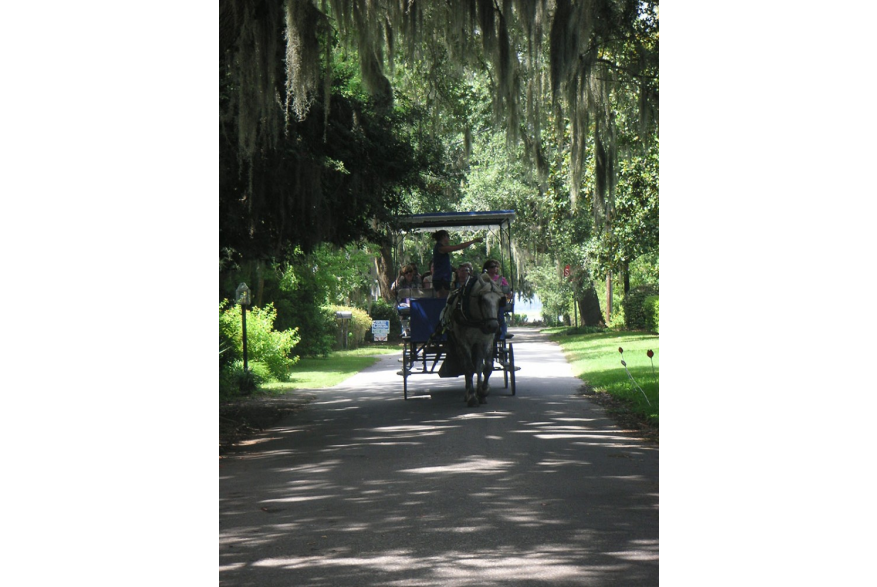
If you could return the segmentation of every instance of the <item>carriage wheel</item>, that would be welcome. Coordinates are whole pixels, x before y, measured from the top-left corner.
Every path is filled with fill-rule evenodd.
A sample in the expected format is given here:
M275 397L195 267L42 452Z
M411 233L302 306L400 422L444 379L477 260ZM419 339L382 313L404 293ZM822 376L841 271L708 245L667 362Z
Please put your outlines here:
M509 343L507 357L508 359L506 368L507 372L510 376L511 384L511 393L514 397L516 391L515 382L515 373L516 369L514 363L513 344Z
M409 365L409 356L410 352L408 348L408 343L407 341L403 343L403 366L402 370L403 382L403 387L404 399L407 400L408 398L407 377L408 378L410 372Z
M502 370L504 378L504 389L508 389L508 378L505 369L506 356L505 341L498 338L494 342L494 346L493 359L491 364L494 371ZM498 363L499 367L496 366Z
M509 380L507 367L508 363L508 349L506 340L501 340L500 343L502 348L499 351L500 354L504 380L504 389L508 389L509 385Z

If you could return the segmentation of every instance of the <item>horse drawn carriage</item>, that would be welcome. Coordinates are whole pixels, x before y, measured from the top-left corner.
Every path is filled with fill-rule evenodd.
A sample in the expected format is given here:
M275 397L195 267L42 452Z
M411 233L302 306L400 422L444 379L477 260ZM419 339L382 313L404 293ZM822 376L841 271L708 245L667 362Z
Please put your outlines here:
M511 224L515 211L473 212L421 214L397 217L395 252L404 247L405 238L415 234L430 233L444 229L451 233L466 231L488 231L489 243L500 246L500 264L508 268L509 286L500 286L485 274L472 277L460 291L447 299L436 297L433 289L407 288L397 290L397 306L402 324L403 340L402 368L398 373L403 379L404 399L409 399L409 376L436 374L440 377L466 377L466 400L470 406L486 403L491 372L502 371L504 388L515 396L515 372L521 368L515 366L513 343L501 336L498 321L500 311L505 314L513 314L515 277L511 243Z

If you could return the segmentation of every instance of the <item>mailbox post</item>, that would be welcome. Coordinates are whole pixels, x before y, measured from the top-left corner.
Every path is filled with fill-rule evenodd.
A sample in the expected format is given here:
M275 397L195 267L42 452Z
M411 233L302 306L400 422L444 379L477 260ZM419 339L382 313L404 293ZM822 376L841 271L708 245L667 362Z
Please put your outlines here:
M246 283L242 282L236 289L236 302L241 305L242 325L242 337L243 353L244 371L248 372L247 347L246 320L246 308L251 304L250 295L250 291Z
M341 320L342 326L343 346L344 350L347 350L348 342L347 344L348 332L348 323L352 316L352 312L348 311L336 311L335 314L335 318Z

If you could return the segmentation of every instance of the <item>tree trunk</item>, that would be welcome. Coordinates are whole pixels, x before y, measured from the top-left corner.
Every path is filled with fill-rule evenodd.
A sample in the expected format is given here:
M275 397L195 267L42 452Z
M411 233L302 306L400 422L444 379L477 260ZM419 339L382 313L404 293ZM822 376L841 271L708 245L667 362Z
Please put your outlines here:
M612 276L611 272L608 272L606 280L606 296L607 320L611 319L612 313L612 303L613 299L612 282Z
M395 279L394 272L392 252L389 246L382 245L380 251L380 257L375 259L375 266L382 298L388 302L393 302L395 298L391 290L391 286Z
M592 283L589 287L584 290L583 295L579 300L579 308L582 322L584 326L598 326L602 323L605 324L600 310L599 301L599 297Z
M625 261L623 265L624 291L624 295L626 299L629 292L630 288L629 262Z

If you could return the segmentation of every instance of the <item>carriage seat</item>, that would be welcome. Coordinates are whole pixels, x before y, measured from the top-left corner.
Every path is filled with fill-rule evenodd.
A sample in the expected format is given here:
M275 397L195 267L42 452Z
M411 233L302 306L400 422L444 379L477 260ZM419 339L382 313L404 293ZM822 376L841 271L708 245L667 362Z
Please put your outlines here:
M397 292L397 300L401 300L415 298L435 298L435 290L430 288L400 288Z

